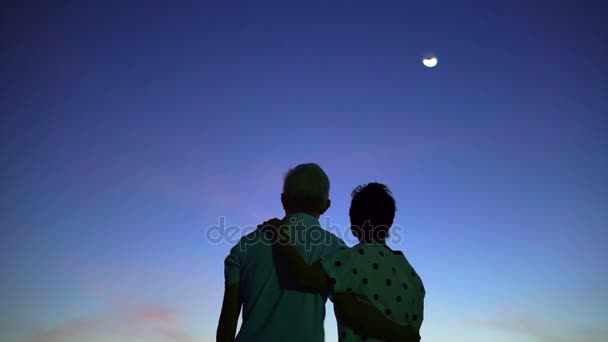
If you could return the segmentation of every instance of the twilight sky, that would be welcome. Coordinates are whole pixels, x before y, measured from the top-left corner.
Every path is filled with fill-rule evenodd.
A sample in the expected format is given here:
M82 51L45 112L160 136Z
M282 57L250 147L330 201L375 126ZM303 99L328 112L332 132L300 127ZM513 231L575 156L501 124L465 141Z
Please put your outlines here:
M331 177L333 206L320 221L354 245L348 229L349 193L358 183L382 181L392 189L399 207L391 247L403 250L424 281L427 292L422 341L600 342L608 340L608 87L608 32L605 21L607 6L600 1L393 1L219 2L103 1L83 3L71 0L72 5L5 4L1 14L0 219L0 340L7 342L50 342L213 341L223 292L223 261L234 240L234 235L217 241L209 234L220 221L245 233L262 220L283 215L279 199L283 173L300 162L318 162ZM425 69L420 59L430 51L439 55L439 66ZM328 311L327 341L338 340L332 311Z

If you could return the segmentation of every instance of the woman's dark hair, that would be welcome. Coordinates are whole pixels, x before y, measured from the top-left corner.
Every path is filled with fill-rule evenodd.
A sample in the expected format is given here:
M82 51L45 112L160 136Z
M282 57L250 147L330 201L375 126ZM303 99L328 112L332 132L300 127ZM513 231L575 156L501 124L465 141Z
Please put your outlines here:
M388 232L393 223L396 210L396 204L391 192L388 187L380 183L373 182L365 185L360 185L355 188L352 193L352 199L349 214L353 232L359 240L368 241L384 241L388 236Z

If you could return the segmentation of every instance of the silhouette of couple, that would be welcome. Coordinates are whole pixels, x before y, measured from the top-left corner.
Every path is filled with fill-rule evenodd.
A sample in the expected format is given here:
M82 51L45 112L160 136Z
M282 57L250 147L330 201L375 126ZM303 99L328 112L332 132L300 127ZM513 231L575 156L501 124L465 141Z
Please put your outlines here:
M231 250L225 261L225 291L217 333L217 341L324 341L325 299L332 299L338 324L339 341L420 341L419 331L423 318L424 285L402 252L390 249L385 243L395 215L396 205L389 189L382 184L372 183L354 188L349 213L352 233L361 242L349 249L340 238L321 228L318 219L330 206L328 177L317 164L300 164L288 172L285 178L281 198L285 214L283 220L273 219L265 222L255 231L242 238ZM243 310L242 326L236 336L237 322L242 306Z

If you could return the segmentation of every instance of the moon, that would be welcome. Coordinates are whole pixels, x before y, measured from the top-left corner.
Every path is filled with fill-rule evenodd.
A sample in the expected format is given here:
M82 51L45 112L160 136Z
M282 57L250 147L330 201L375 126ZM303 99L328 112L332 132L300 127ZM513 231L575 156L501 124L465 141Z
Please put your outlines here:
M432 57L428 58L424 58L422 61L425 66L429 68L433 68L434 67L438 64L438 61L437 57Z

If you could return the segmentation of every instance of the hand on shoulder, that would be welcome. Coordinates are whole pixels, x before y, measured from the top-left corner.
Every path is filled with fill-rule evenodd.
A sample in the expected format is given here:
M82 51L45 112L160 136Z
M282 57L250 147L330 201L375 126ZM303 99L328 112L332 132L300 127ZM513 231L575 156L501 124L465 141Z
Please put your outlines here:
M283 239L285 238L284 233L280 227L287 227L284 221L278 218L272 218L272 219L265 221L261 224L257 226L257 229L263 232L270 232L273 238L273 241L276 241L277 237Z

